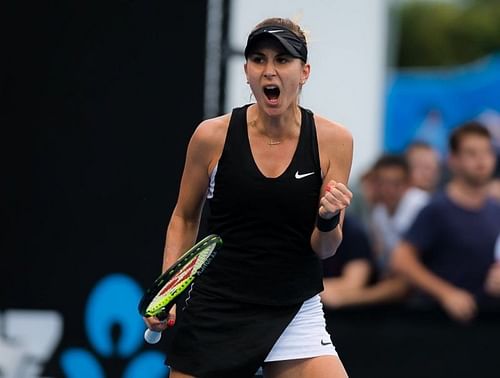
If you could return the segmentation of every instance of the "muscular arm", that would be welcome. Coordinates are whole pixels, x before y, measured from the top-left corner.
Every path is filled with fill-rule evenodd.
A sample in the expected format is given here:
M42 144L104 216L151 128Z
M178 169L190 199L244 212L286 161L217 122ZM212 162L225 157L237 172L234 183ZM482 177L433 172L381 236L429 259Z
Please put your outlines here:
M221 155L227 126L227 116L207 120L200 124L193 134L189 143L177 201L167 229L163 258L162 272L166 271L181 255L195 243L198 232L202 210L208 186L210 173ZM170 311L166 319L161 320L156 317L147 317L143 318L149 329L160 332L173 325L176 318L175 304Z
M352 134L342 126L318 117L316 120L320 153L321 165L324 175L319 206L318 215L326 219L330 219L340 212L340 222L338 226L329 232L325 232L319 231L316 226L311 237L311 246L318 256L323 259L333 255L342 241L342 225L345 213L343 210L349 205L352 198L352 193L348 190L347 185L352 164L353 144Z

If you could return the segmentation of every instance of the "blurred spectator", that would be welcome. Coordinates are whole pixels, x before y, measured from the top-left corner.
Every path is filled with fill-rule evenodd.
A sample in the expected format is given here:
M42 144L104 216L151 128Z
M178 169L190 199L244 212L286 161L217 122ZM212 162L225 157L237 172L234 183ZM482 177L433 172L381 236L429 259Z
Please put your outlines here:
M492 180L490 184L488 189L490 197L494 199L500 203L500 177L496 177L496 178Z
M415 221L395 250L392 259L392 266L425 294L422 299L433 299L442 306L449 316L458 321L469 321L476 315L478 305L498 304L500 297L500 262L495 263L495 243L499 243L500 227L500 204L489 198L488 189L495 166L495 156L488 130L479 123L469 122L454 130L449 140L450 150L448 161L452 177L443 191L435 195L430 203L420 212Z
M500 154L500 113L493 109L486 109L477 117L477 121L484 125L489 131L491 135L492 139L492 143L495 149L498 158Z
M353 188L354 193L351 205L348 207L347 212L352 214L361 221L365 229L369 229L371 222L371 214L374 207L378 200L376 179L374 170L371 168L361 175L358 185Z
M441 175L439 154L429 143L416 141L410 144L405 151L405 155L409 165L411 185L430 193L434 192L437 188L440 181L440 173Z
M359 300L358 297L358 290L365 287L369 284L374 282L375 276L375 264L373 254L368 235L361 222L354 216L350 214L346 214L343 226L343 240L335 255L323 261L324 277L323 281L324 285L324 290L321 294L322 301L325 307L335 308L357 304Z
M357 284L344 284L348 270L344 267L340 253L338 260L334 260L335 256L327 266L331 271L325 270L326 277L332 274L332 269L336 266L338 279L324 278L325 291L323 295L325 307L335 307L384 303L402 300L407 295L409 286L405 279L393 274L388 267L388 262L393 249L397 244L401 236L411 224L419 210L428 202L430 196L427 192L411 186L409 166L404 156L400 155L385 154L378 159L370 172L372 181L374 185L369 193L374 194L370 198L377 201L372 211L369 230L371 235L368 239L372 241L373 257L369 258L365 251L363 258L366 264L374 260L377 280L368 286L365 277L357 271L357 280L350 277L349 281ZM350 253L354 257L359 256L361 247L348 240L353 237L360 240L365 238L347 230L343 240L345 255L344 259L348 259ZM351 274L355 275L356 271L352 269ZM365 278L363 282L360 277Z
M493 179L490 185L490 195L495 199L500 200L500 113L493 109L488 108L478 115L477 120L487 128L491 135L492 141L495 151L497 158L497 163Z
M387 154L380 157L376 162L374 166L374 170L378 187L378 197L379 203L374 207L372 215L371 227L373 234L374 247L377 257L377 263L383 274L387 270L387 266L391 253L403 234L409 227L422 207L429 202L430 194L418 188L411 186L410 175L410 169L407 161L404 156L400 155Z

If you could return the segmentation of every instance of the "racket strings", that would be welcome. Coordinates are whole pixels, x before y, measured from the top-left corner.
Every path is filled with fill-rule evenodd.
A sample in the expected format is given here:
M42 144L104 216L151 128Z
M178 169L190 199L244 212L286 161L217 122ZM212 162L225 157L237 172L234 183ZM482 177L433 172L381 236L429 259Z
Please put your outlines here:
M185 309L188 304L193 288L193 282L197 276L203 272L216 254L216 252L222 245L222 241L220 237L216 235L210 235L195 245L178 259L176 263L159 277L151 288L146 292L139 305L139 312L144 315L149 316L156 316L160 314L168 312L178 296L189 288L188 294L185 303Z
M189 286L192 282L197 274L202 272L208 264L215 248L217 244L212 243L208 243L208 245L204 246L201 251L193 256L189 259L187 259L183 267L178 270L175 274L164 286L171 285L167 290L163 289L154 297L147 309L147 313L154 314L163 311L167 304L169 303ZM178 282L172 285L172 281L178 278ZM189 296L192 290L192 285L189 291ZM191 262L195 260L193 265ZM185 273L187 270L189 273Z

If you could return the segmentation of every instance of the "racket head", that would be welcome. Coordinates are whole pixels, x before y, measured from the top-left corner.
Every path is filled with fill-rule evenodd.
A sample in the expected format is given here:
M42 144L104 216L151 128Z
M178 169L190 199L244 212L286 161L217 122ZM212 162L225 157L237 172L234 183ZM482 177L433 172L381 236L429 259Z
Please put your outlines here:
M165 317L179 295L187 289L198 275L204 271L222 245L222 239L217 235L212 234L199 241L179 258L171 267L156 279L143 296L138 307L139 313L143 316L147 317L156 316L161 318Z

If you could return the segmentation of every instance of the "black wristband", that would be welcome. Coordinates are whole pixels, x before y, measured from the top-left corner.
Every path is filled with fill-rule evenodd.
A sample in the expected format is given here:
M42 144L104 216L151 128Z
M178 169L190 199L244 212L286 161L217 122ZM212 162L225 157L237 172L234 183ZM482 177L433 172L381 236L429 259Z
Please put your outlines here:
M336 215L329 219L322 218L322 217L318 215L316 223L316 226L320 232L327 232L331 231L337 227L339 223L340 219L340 210Z

